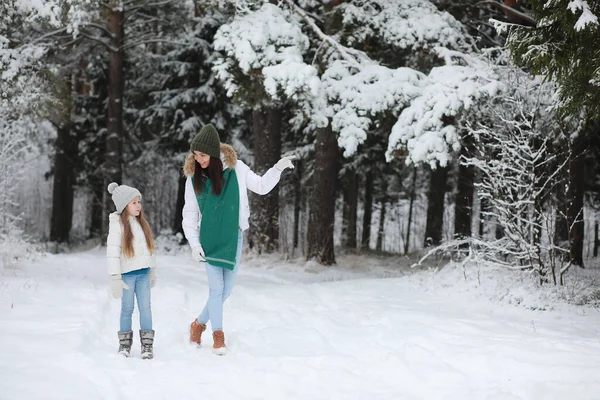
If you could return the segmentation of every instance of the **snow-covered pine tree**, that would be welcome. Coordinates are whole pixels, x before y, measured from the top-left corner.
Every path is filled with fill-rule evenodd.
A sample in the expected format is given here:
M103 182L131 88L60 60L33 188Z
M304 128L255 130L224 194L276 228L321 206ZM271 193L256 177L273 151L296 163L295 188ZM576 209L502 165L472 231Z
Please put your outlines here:
M343 27L339 35L341 43L366 53L370 59L382 64L387 68L394 69L409 67L422 73L426 73L439 61L426 50L441 40L446 45L453 48L464 46L469 38L446 14L437 12L432 4L425 2L410 3L383 1L378 1L370 4L355 2L344 3L340 5ZM362 233L362 247L369 248L373 211L378 211L378 228L375 248L383 247L383 233L385 224L386 204L391 201L403 202L409 196L410 190L403 190L399 187L391 187L387 184L400 174L399 182L405 181L411 186L412 170L403 167L402 157L396 157L387 162L384 157L383 150L387 145L389 134L404 104L399 103L392 107L382 107L365 112L357 106L356 113L367 120L371 117L372 123L368 125L366 139L352 156L346 157L342 160L345 171L360 170L365 177L363 189L364 193ZM433 24L420 30L407 24L402 33L392 32L393 27L403 26L404 21L422 14L431 14L439 26L439 32ZM373 81L373 90L368 99L379 91L379 87L385 87L386 82L380 82L376 77ZM354 106L360 102L361 94L355 93ZM442 185L431 185L437 189L445 187L445 176ZM453 32L442 37L438 34L442 31ZM430 208L443 213L443 202L441 207ZM443 201L445 191L439 191ZM438 230L441 238L441 224ZM439 168L432 173L440 172Z
M384 63L387 68L399 70L404 67L406 71L414 70L427 75L433 67L443 64L430 50L439 46L461 52L475 52L474 41L462 25L447 13L438 11L432 3L427 1L407 2L385 1L377 1L372 3L356 2L343 3L340 7L344 16L344 42L366 52L371 59ZM384 107L368 110L368 103L361 107L369 111L357 109L363 120L369 121L369 114L375 122L369 127L371 136L383 138L385 147L392 126L397 120L402 109L412 101L409 95L408 101L398 102L391 107L385 105L389 97L410 94L416 96L429 83L423 74L411 88L407 83L396 82L395 93L388 93L386 97L382 97ZM429 197L425 238L426 244L439 244L442 238L444 207L448 170L445 165L431 170ZM368 222L365 218L363 226L363 241L368 240ZM390 82L380 78L372 80L384 88L389 86ZM446 125L453 119L451 113L444 116ZM414 24L409 21L429 21L425 24ZM357 93L352 98L355 103L361 96ZM388 161L396 161L401 157L390 157ZM368 217L370 213L365 209L364 215ZM376 197L386 199L385 194ZM381 172L375 172L376 176L381 176ZM370 95L365 103L372 99ZM379 201L382 206L386 203Z
M600 3L596 1L546 1L534 0L528 2L537 23L535 27L509 26L507 44L516 63L526 68L532 73L546 76L557 82L561 101L561 109L567 114L580 115L583 110L592 118L600 118L600 52L596 44L600 39Z

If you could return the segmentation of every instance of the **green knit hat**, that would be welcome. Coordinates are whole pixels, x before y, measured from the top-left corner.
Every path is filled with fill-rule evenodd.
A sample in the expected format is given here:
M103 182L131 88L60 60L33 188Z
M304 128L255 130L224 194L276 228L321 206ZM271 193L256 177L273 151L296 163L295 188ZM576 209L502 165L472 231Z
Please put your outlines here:
M197 151L210 155L211 157L220 158L220 141L219 136L215 127L211 124L207 124L201 128L200 132L194 137L191 143L190 149L192 152Z

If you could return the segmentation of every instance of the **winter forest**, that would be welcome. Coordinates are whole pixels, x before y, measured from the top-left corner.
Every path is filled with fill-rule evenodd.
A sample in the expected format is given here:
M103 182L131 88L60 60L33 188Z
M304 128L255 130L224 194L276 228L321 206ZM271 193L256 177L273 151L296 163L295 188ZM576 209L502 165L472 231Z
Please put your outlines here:
M0 344L0 399L75 398L196 398L195 389L220 398L287 399L456 399L595 399L600 390L600 261L600 0L324 0L0 0ZM283 156L294 156L294 168L283 171L277 187L264 197L249 192L250 228L244 232L242 270L224 312L230 354L222 358L190 352L186 337L189 322L207 295L205 270L194 267L182 224L186 179L181 170L193 138L206 123L215 125L222 143L230 144L252 170L261 176ZM134 186L143 194L143 210L156 239L158 280L151 297L157 334L154 361L118 358L114 348L120 304L108 298L105 258L110 213L115 209L106 187L112 182ZM36 390L25 383L46 365L50 374ZM53 350L28 347L47 334ZM38 318L51 332L39 333L26 321ZM244 375L235 389L222 374ZM359 372L346 369L348 363L364 363ZM164 374L175 381L155 383ZM48 368L63 359L63 369ZM92 363L89 375L79 371Z

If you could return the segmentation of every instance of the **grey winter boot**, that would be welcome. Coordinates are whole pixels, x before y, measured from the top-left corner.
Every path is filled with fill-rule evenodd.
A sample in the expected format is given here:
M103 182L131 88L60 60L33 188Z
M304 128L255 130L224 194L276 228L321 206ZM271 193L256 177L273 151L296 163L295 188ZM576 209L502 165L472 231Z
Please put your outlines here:
M154 330L140 330L141 347L141 351L142 359L153 359L153 344L155 332Z
M131 352L132 343L133 337L133 332L131 331L120 331L118 332L119 344L119 348L118 353L124 355L125 357L129 357Z

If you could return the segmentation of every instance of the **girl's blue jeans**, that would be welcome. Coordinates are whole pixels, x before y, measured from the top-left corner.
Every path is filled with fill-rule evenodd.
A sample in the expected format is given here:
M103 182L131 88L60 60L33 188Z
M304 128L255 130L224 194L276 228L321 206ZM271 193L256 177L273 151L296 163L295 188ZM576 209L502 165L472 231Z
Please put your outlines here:
M152 330L151 298L150 281L150 268L139 269L122 275L122 280L130 289L123 289L123 293L121 301L120 328L120 332L132 331L132 316L134 309L134 294L137 299L141 330Z
M243 239L243 234L241 230L238 231L238 244L236 256L236 264L233 271L225 268L217 267L205 262L209 287L209 296L205 305L202 311L197 318L197 323L205 324L210 320L213 332L219 330L223 330L223 305L225 301L231 294L239 267L241 255Z

